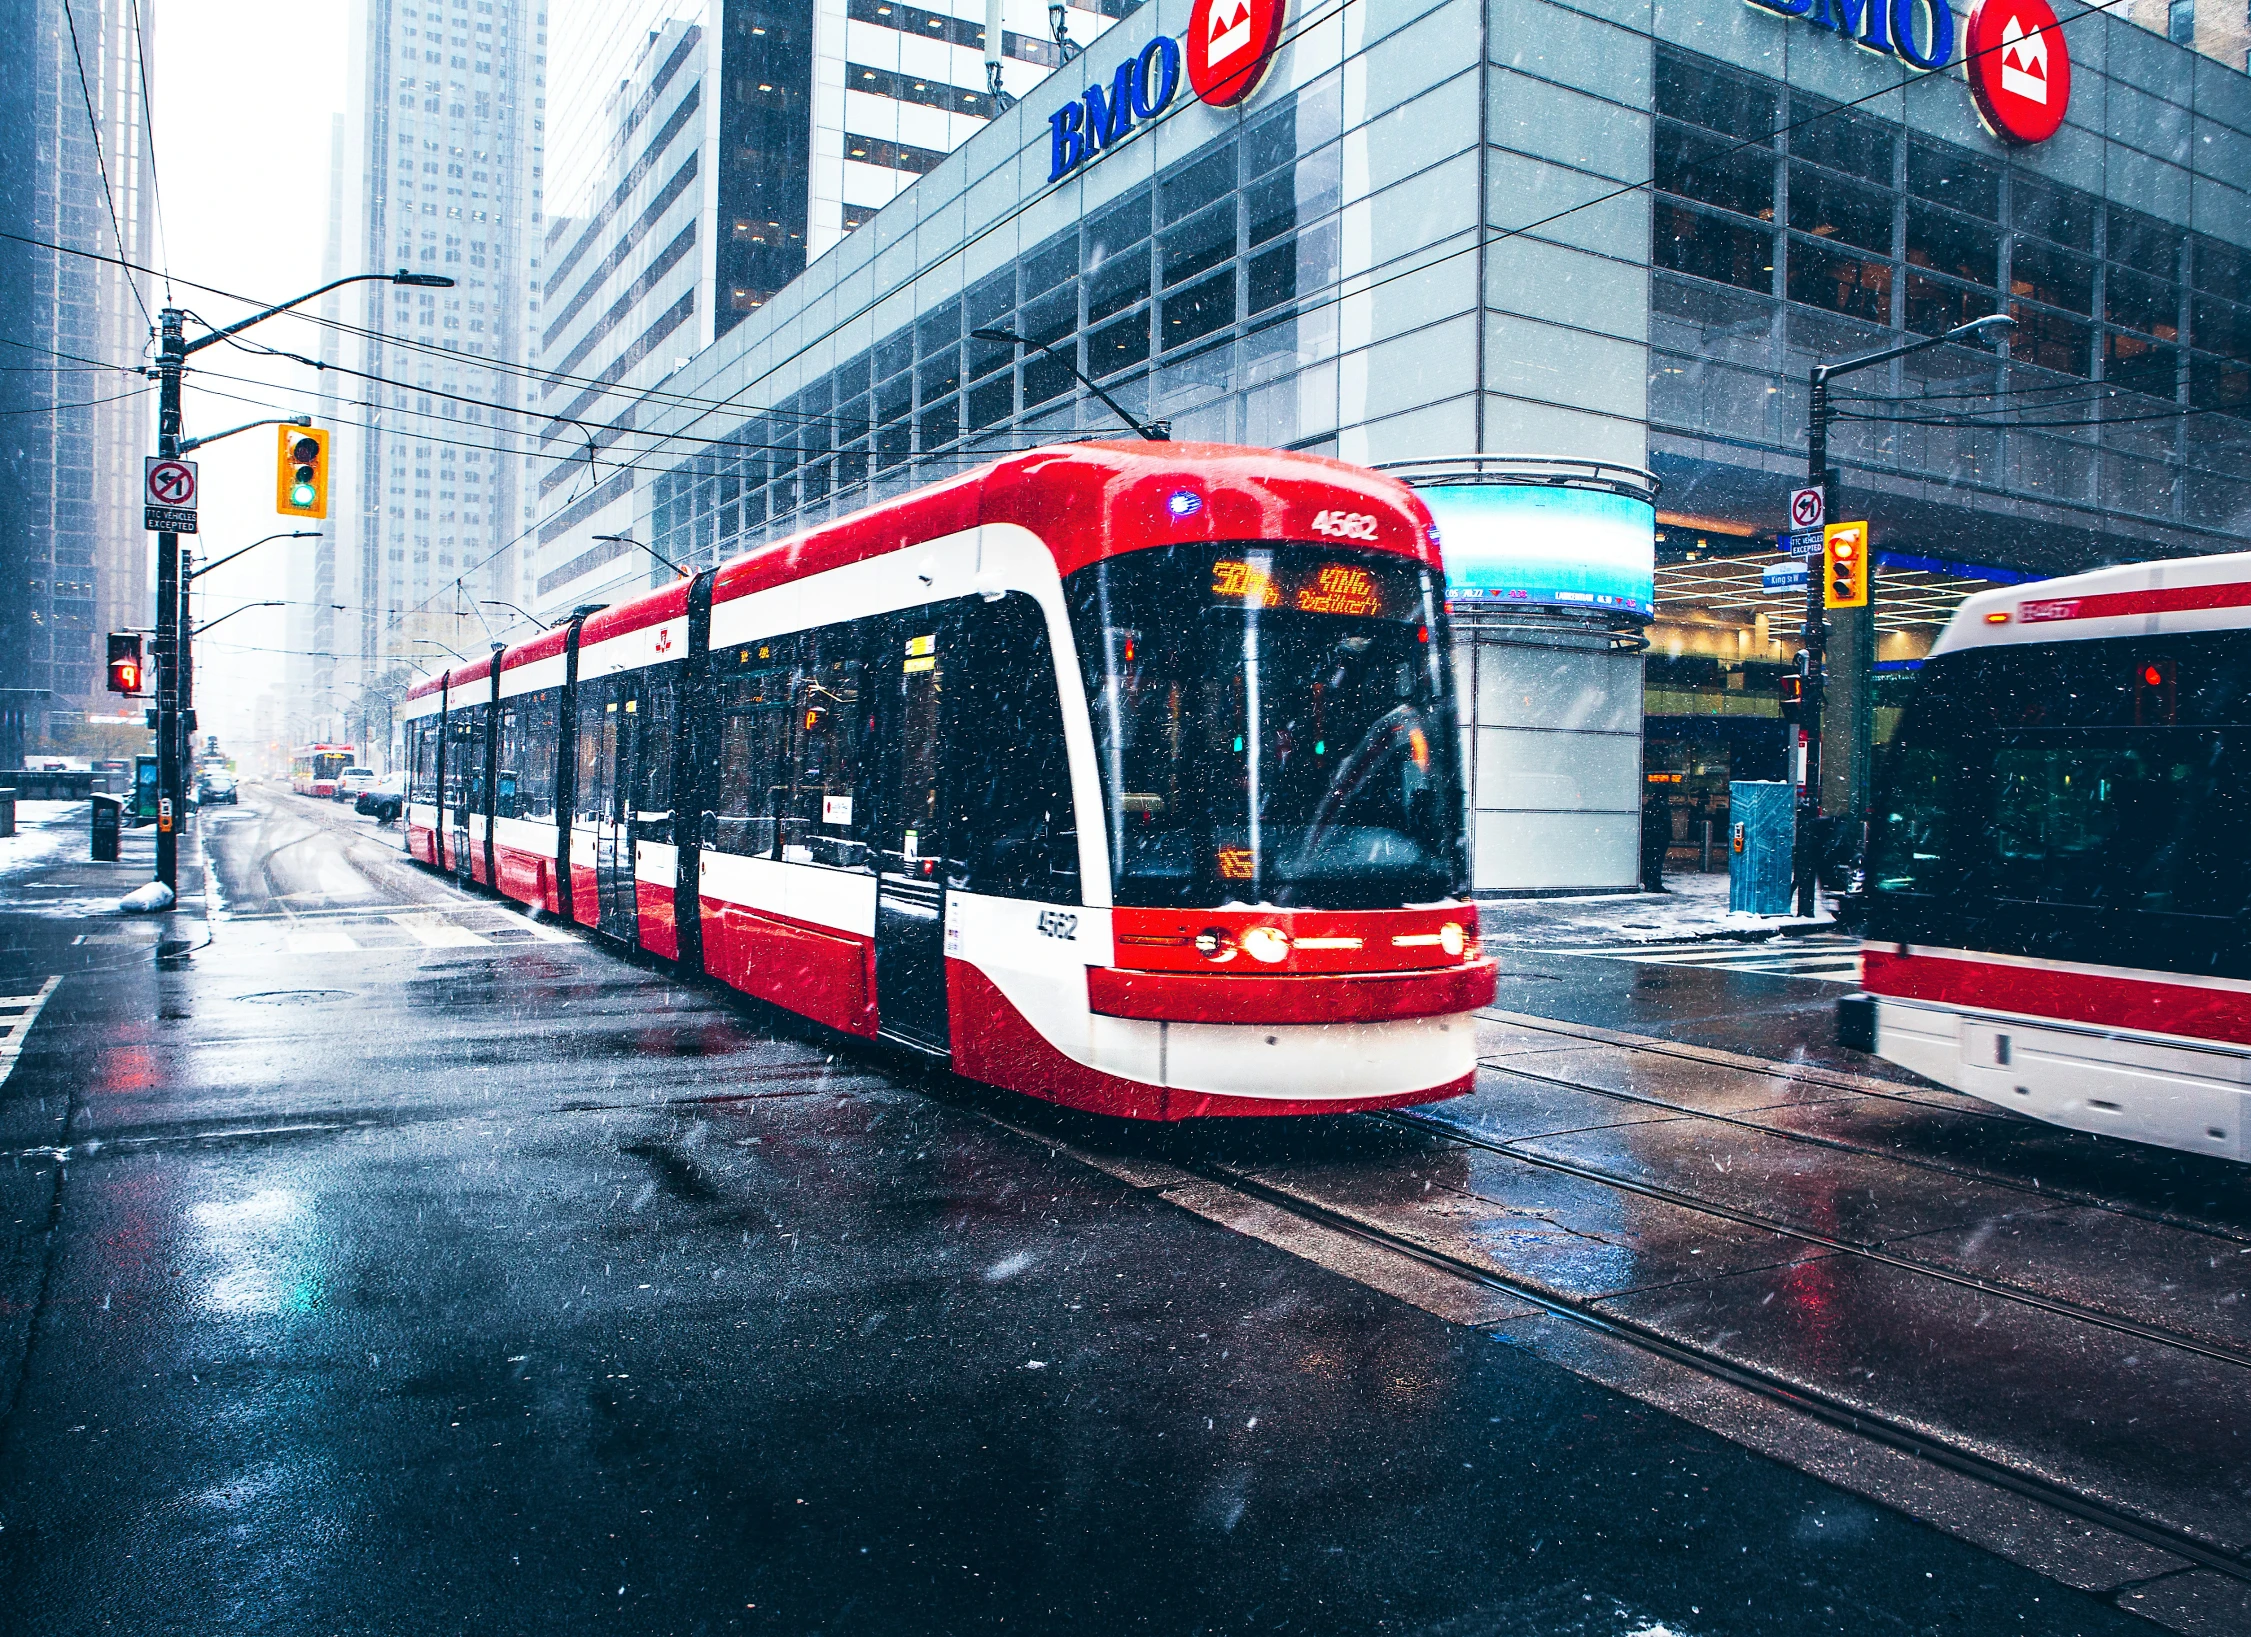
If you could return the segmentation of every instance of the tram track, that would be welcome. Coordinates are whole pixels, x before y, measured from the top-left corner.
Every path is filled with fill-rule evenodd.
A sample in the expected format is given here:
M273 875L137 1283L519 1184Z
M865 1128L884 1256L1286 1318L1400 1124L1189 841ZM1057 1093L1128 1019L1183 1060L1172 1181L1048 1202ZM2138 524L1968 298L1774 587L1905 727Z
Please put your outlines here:
M2234 1367L2251 1369L2251 1349L2234 1348L2178 1330L2073 1301L2009 1281L1993 1280L1897 1253L1876 1242L1847 1239L1727 1203L1534 1151L1518 1144L1476 1136L1432 1118L1409 1113L1377 1112L1363 1118L1459 1146L1496 1154L1537 1169L1554 1172L1875 1263L2102 1328L2149 1344L2174 1348Z
M1789 1143L1841 1152L1916 1169L1958 1181L2012 1190L2049 1204L2075 1205L2251 1246L2251 1228L1986 1167L1950 1162L1871 1143L1805 1131L1655 1095L1542 1072L1511 1059L1480 1056L1482 1069L1674 1114L1733 1126ZM1740 1061L1733 1054L1684 1049L1672 1043L1628 1040L1608 1031L1583 1030L1557 1021L1505 1014L1511 1026L1546 1031L1586 1047L1643 1054L1832 1089L1847 1097L1867 1097L1926 1112L1939 1107L1924 1097L1906 1095L1911 1086L1889 1091L1873 1080L1847 1080L1818 1069L1806 1070L1792 1064ZM1968 1113L1997 1124L2053 1133L2057 1128L2019 1120L2005 1111L1980 1105Z
M1817 1388L1741 1362L1618 1313L1601 1311L1593 1299L1571 1297L1489 1266L1467 1260L1255 1176L1206 1160L1173 1158L1180 1170L1296 1219L1367 1244L1720 1381L1842 1431L1919 1458L2246 1583L2251 1583L2251 1554L2136 1509L2089 1494L2061 1480L2002 1461L1891 1416L1880 1415Z

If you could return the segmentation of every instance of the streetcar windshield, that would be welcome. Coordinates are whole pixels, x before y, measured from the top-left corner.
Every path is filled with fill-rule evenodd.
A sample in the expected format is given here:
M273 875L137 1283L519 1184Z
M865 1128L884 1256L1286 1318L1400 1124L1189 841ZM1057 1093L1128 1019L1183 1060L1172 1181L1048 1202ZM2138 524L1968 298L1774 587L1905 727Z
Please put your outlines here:
M1890 749L1873 814L1870 881L1875 913L1871 934L2111 963L2221 970L2251 921L2251 633L2233 632L1978 649L1932 661Z
M1106 560L1078 572L1067 585L1101 765L1117 903L1152 906L1253 902L1339 908L1382 907L1449 898L1464 886L1454 718L1439 618L1442 592L1426 569L1398 558L1317 546L1264 543L1159 547Z

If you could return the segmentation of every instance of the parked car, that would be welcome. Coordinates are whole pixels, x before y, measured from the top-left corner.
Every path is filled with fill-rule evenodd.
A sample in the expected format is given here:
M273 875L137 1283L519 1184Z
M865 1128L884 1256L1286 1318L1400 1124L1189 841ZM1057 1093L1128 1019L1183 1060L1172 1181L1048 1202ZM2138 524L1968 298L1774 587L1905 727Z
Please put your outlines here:
M372 787L361 792L355 801L355 811L363 815L373 816L380 825L396 822L403 813L406 776L403 772L385 775Z
M200 805L224 804L238 805L238 785L234 775L223 770L206 772L198 776L194 789L194 799Z
M376 787L381 777L373 769L360 766L346 766L339 775L336 783L334 799L339 801L354 800L367 791Z

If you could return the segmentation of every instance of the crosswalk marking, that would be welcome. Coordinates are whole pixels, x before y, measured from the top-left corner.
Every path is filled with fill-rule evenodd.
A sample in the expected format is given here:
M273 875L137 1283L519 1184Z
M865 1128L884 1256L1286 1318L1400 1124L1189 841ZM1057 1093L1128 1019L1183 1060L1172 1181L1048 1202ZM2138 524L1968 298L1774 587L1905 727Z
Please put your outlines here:
M403 928L424 945L432 948L489 946L491 940L433 914L390 914L387 919Z
M1852 984L1860 980L1861 966L1858 941L1828 933L1752 945L1734 942L1699 941L1614 945L1561 952L1642 963L1701 967L1712 970Z
M0 1084L4 1084L11 1073L31 1028L59 983L59 976L49 976L35 994L0 997L0 1046Z
M343 932L315 932L290 935L287 940L287 951L294 955L353 952L361 947L355 939Z

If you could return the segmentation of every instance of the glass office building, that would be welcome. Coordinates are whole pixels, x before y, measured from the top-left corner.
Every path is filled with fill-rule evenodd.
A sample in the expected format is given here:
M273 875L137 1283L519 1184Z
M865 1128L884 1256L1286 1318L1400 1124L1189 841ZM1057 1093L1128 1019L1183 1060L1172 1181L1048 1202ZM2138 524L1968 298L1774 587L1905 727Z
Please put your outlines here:
M1659 541L1769 543L1803 467L1808 368L2002 309L2020 324L2001 352L1942 347L1854 379L1864 402L1831 435L1846 505L1897 558L2039 575L2129 558L2243 549L2251 520L2251 79L2124 22L2068 7L2069 111L2054 137L2012 146L1984 126L1960 65L1927 73L1818 24L1744 1L1300 0L1259 88L1224 110L1187 94L1057 176L1056 112L1189 21L1186 0L1150 0L1016 107L999 115L749 318L642 398L602 480L542 520L549 541L629 531L674 562L706 563L1034 441L1109 431L1117 422L1055 359L971 336L996 325L1049 344L1175 436L1314 450L1373 465L1509 454L1655 475ZM1471 620L1460 645L1479 889L1491 892L1616 887L1634 880L1643 778L1643 664L1628 617L1595 612L1542 631ZM1926 55L1942 0L1907 0ZM1795 627L1760 616L1758 640L1785 654Z

